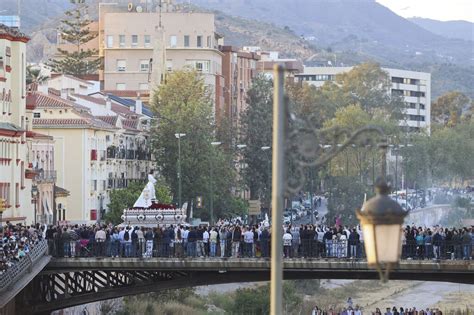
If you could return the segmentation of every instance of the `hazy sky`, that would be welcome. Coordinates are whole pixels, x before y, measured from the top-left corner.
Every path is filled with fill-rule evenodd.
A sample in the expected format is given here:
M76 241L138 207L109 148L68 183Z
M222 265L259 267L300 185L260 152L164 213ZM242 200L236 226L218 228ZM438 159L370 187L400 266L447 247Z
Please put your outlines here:
M474 0L375 0L379 3L387 7L399 15L405 17L412 17L414 16L444 21L453 20L464 20L474 22Z

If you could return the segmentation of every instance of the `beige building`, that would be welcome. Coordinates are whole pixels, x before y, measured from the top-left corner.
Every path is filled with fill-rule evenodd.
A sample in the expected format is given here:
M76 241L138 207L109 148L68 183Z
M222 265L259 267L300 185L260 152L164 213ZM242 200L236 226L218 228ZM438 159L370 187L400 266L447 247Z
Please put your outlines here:
M26 35L13 28L0 24L0 146L0 198L6 200L6 210L3 214L3 221L24 222L31 224L34 220L33 207L31 201L31 180L35 175L34 171L28 168L26 131L31 130L31 126L27 124L29 119L26 106L26 82L25 78L26 68L26 43L29 39Z
M33 114L33 124L35 132L39 132L53 137L55 142L54 155L55 167L57 171L57 185L70 191L70 195L67 208L64 215L59 219L64 220L85 222L96 221L101 210L105 208L104 200L107 194L107 175L106 154L107 140L111 138L117 129L90 114L88 108L54 95L36 92L32 95L35 99L35 108Z
M391 85L391 94L402 96L406 106L404 112L406 119L400 121L400 126L404 127L408 125L409 131L416 131L425 130L430 134L431 108L431 74L429 73L411 71L398 69L381 68L389 74ZM305 82L318 87L322 86L327 81L331 81L335 80L337 74L350 71L353 67L305 67L303 73L296 75L297 80L301 82Z
M223 81L222 72L222 54L217 47L222 44L221 37L216 32L213 13L176 12L171 5L164 5L161 13L154 10L150 12L144 12L136 6L132 5L130 11L126 7L115 4L99 4L99 35L100 55L104 61L103 78L105 91L125 91L130 90L137 91L148 91L163 80L164 73L188 67L200 71L215 101L216 108L220 108L223 101L222 92Z

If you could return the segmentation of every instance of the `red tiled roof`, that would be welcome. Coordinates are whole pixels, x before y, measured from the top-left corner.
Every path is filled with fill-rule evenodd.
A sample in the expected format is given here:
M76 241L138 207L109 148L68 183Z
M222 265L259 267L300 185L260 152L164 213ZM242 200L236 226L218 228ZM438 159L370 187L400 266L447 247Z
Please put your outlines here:
M43 134L31 131L26 131L26 136L27 138L40 139L45 139L52 140L55 139L51 136L50 136Z
M115 126L116 126L116 121L117 123L118 116L94 116L97 118L105 122L110 125Z
M76 98L80 98L87 101L106 106L106 103L105 99L91 96L87 95L76 94L72 94L72 97Z
M101 92L107 94L112 94L119 97L131 98L135 98L137 97L137 93L139 93L141 97L149 97L150 93L149 90L105 90Z
M122 126L124 129L133 130L137 130L138 132L137 126L138 128L138 120L136 119L125 119L123 120L122 121Z
M71 75L55 73L56 74L51 74L51 79L54 79L59 77L62 76L84 83L85 84L92 85L94 84L90 82L75 76Z
M19 29L15 28L9 27L1 23L0 24L0 38L5 38L9 40L16 40L24 42L28 42L30 39L27 35L19 31Z
M38 92L34 92L29 95L33 95L30 97L36 97L36 102L35 104L37 108L72 108L78 105L73 102L50 94L46 95L42 93Z
M61 96L61 92L59 90L52 88L48 88L48 94L51 95L59 96L59 97Z
M121 105L113 103L111 105L112 112L113 111L119 114L128 115L137 115L135 112L131 111L128 107Z

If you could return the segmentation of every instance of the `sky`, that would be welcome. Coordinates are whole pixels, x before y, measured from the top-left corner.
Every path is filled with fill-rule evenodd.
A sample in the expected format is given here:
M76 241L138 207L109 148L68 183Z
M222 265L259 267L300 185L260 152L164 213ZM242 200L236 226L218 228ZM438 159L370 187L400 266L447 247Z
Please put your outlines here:
M379 3L387 7L399 15L406 18L409 17L418 17L427 18L444 21L455 20L462 20L474 22L474 0L375 0Z

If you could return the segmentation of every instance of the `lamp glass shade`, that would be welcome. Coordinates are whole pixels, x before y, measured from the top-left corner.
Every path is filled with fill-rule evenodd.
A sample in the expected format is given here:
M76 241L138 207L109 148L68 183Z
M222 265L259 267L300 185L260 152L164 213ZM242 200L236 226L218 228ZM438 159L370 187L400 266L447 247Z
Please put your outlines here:
M397 263L399 259L401 250L401 234L402 232L401 225L397 224L378 224L376 225L367 223L362 225L363 235L368 265L374 265L382 263Z

